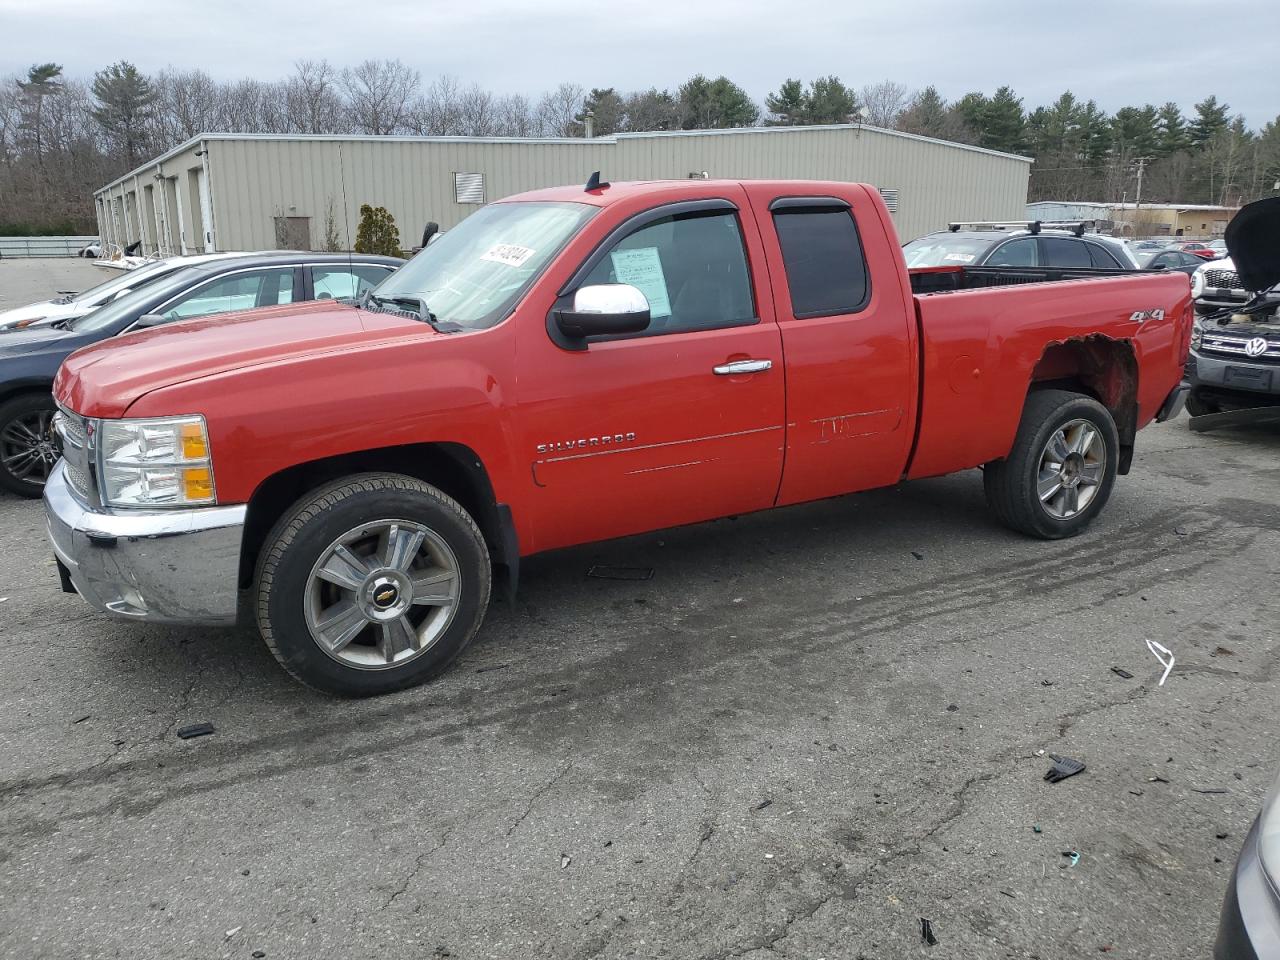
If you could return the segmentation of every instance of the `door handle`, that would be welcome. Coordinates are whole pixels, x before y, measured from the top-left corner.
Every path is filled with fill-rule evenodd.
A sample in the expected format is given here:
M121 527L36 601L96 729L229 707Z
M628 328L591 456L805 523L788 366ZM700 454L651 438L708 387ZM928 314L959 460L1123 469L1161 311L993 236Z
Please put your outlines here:
M728 376L757 373L769 370L772 366L772 361L768 359L751 359L735 361L713 367L713 372L717 375Z

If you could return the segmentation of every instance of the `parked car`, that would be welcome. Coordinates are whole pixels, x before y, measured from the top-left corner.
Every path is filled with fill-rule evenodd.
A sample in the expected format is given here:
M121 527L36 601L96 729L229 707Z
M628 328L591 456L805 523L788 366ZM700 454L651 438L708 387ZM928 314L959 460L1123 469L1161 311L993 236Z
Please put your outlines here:
M1213 252L1217 258L1222 258L1227 256L1227 250L1225 240L1220 239L1212 241L1208 244L1208 248Z
M82 292L66 292L60 297L0 312L0 334L9 330L51 325L56 322L87 314L119 297L159 280L189 266L244 255L237 253L221 253L180 258L171 258L157 261L117 274Z
M1008 286L990 288L1000 271L956 266L909 275L883 199L874 187L840 182L686 181L601 185L537 191L490 204L465 219L354 306L320 303L154 330L80 350L65 362L54 385L64 450L44 493L49 532L65 586L115 616L181 623L230 623L247 610L283 667L310 685L340 695L370 695L414 685L443 669L475 635L488 604L494 568L513 590L521 558L541 551L884 486L983 465L984 490L998 519L1042 539L1075 536L1097 516L1131 461L1136 430L1177 413L1191 320L1188 286L1183 276L1135 273L1026 284L1027 269L1007 270ZM942 279L949 292L912 296Z
M1222 907L1213 960L1276 960L1280 955L1280 888L1280 777L1272 786L1259 815L1247 835L1230 879Z
M1135 257L1141 269L1160 269L1179 272L1192 276L1198 268L1205 266L1205 261L1194 254L1175 249L1162 249L1136 252Z
M55 408L50 391L60 364L75 350L135 330L191 318L312 299L351 297L369 289L403 262L392 258L284 252L221 258L175 271L80 318L62 320L57 326L15 331L0 335L0 487L23 496L38 497L57 457L52 425Z
M1198 312L1209 314L1197 320L1187 372L1191 391L1187 403L1190 414L1198 416L1240 409L1280 405L1280 261L1275 240L1280 233L1280 196L1245 205L1227 227L1226 240L1231 258L1206 265L1193 276L1192 288ZM1216 275L1224 264L1230 268L1230 278Z
M1026 228L1014 229L951 230L936 232L907 243L903 249L908 268L937 267L950 265L1004 267L1038 267L1137 270L1137 262L1125 244L1117 240L1096 234L1076 235L1073 231L1042 229L1035 233Z
M76 255L82 258L95 259L101 257L103 248L101 240L96 238L78 250Z
M1212 260L1218 257L1217 252L1207 245L1198 241L1184 241L1173 244L1174 248L1186 252L1191 253L1204 260Z

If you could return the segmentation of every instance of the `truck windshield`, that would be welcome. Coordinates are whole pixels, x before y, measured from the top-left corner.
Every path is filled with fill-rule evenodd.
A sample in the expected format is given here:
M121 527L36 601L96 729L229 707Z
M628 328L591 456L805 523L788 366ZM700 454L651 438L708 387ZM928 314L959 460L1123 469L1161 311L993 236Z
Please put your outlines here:
M527 288L596 210L593 206L571 202L528 202L488 204L442 235L374 290L376 297L420 297L440 322L451 322L469 330L488 328L504 319Z
M915 268L951 266L962 266L973 264L1001 235L991 238L960 237L950 234L930 235L911 241L902 248L908 269Z

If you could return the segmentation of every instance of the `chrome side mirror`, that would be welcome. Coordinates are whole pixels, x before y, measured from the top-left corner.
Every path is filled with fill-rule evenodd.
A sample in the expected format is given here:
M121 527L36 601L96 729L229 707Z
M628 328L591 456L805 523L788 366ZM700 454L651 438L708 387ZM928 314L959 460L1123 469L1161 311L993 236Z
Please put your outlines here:
M617 283L584 286L575 292L571 309L557 310L555 318L558 328L564 336L576 339L602 335L611 335L642 332L648 328L650 321L650 306L643 293L634 285Z

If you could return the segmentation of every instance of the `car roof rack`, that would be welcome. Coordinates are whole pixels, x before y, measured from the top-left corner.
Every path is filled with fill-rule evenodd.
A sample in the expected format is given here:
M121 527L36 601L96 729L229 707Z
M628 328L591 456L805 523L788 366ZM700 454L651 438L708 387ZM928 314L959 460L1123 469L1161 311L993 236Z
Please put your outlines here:
M1045 228L1070 231L1077 237L1082 236L1089 226L1095 229L1099 221L1095 219L1087 220L977 221L966 221L950 222L947 229L951 232L957 232L963 228L985 228L993 230L1024 229L1033 235L1038 234Z

